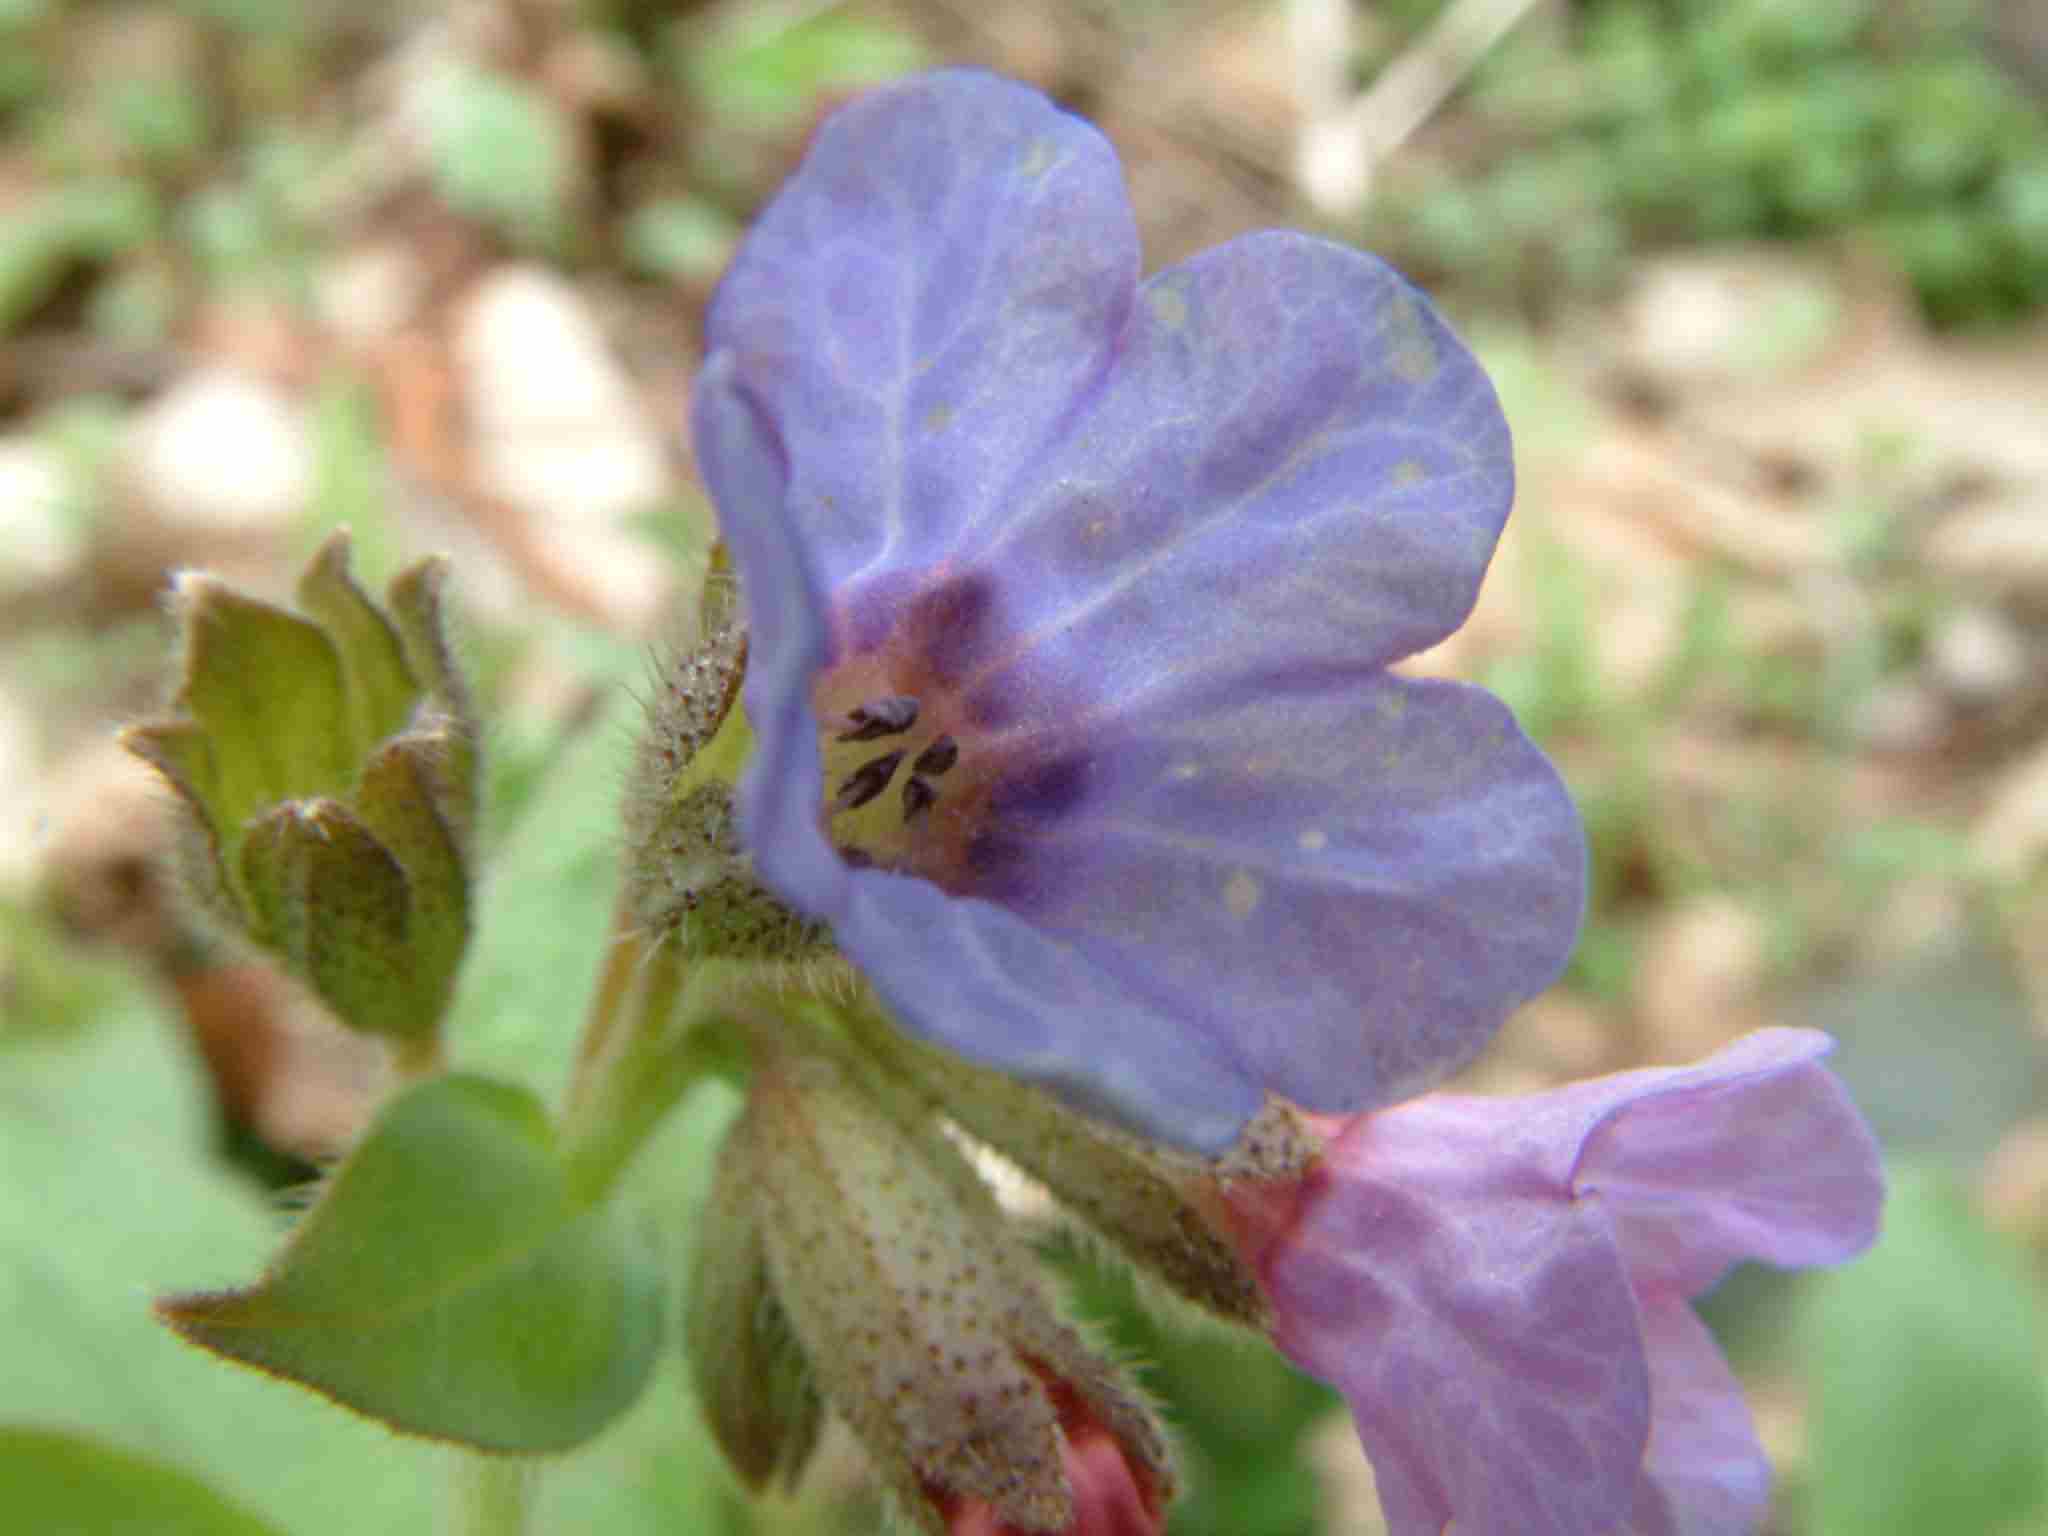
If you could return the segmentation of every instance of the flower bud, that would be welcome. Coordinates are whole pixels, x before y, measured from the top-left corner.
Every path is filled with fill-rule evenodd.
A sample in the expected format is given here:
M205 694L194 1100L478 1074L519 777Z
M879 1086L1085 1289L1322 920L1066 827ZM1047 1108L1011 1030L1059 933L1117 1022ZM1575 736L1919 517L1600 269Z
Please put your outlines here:
M1133 1389L1058 1319L1041 1290L1033 1261L970 1166L930 1119L906 1124L869 1098L841 1066L820 1056L773 1055L761 1063L734 1137L753 1179L769 1275L826 1397L863 1442L879 1474L921 1528L1043 1532L1154 1528L1171 1497L1175 1479L1163 1434ZM1092 1507L1126 1484L1148 1525L1103 1526ZM1105 1456L1124 1470L1099 1477Z
M775 1482L792 1487L802 1474L823 1428L823 1404L802 1347L774 1290L754 1195L757 1179L748 1137L730 1133L720 1152L711 1188L697 1222L693 1270L686 1315L686 1352L696 1393L714 1436L748 1490L759 1493Z
M181 577L173 598L184 650L175 717L130 729L124 742L166 776L188 814L186 875L205 906L303 976L345 1024L428 1051L452 989L469 927L469 873L476 801L475 730L464 687L444 641L438 598L441 565L424 561L393 581L386 609L373 604L349 575L347 536L338 533L318 552L299 582L300 614L250 598L203 574Z

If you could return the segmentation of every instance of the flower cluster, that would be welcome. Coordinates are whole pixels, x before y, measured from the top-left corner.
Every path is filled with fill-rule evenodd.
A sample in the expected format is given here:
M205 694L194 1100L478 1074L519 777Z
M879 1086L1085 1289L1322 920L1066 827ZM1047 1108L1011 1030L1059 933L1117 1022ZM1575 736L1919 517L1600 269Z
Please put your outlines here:
M184 1337L411 1432L500 1453L575 1448L623 1414L655 1377L671 1280L612 1202L633 1159L689 1089L712 1075L746 1079L694 1235L685 1347L707 1423L749 1487L798 1477L834 1414L860 1439L903 1514L930 1536L1158 1536L1177 1483L1166 1433L1124 1370L1059 1314L1025 1231L985 1185L976 1152L998 1152L1161 1291L1275 1343L1350 1398L1395 1536L1658 1536L1748 1529L1762 1510L1766 1473L1735 1383L1688 1304L1737 1259L1829 1263L1870 1241L1882 1192L1875 1147L1807 1032L1766 1032L1693 1069L1635 1073L1515 1102L1426 1096L1563 966L1585 896L1584 837L1557 773L1487 693L1389 670L1466 618L1512 499L1509 434L1485 374L1418 293L1369 255L1306 235L1254 234L1144 280L1114 155L1096 132L1020 85L959 71L903 82L839 113L746 241L712 305L692 428L737 583L708 586L699 648L662 681L629 794L624 898L559 1114L525 1086L445 1067L441 1038L471 926L478 730L442 633L433 562L401 574L380 606L353 583L339 538L308 567L295 614L194 577L177 594L187 653L173 716L128 734L181 797L192 881L223 921L297 970L348 1024L390 1039L407 1077L254 1285L165 1298L158 1314ZM486 1473L475 1491L503 1519L529 1483Z
M717 1316L781 1319L748 1349L779 1360L786 1335L813 1372L810 1398L708 1397L722 1439L758 1481L802 1458L824 1393L929 1530L1155 1530L1171 1478L1136 1402L1041 1310L1000 1221L938 1132L961 1129L1007 1153L1098 1235L1196 1306L1255 1328L1350 1397L1395 1535L1742 1531L1760 1516L1766 1473L1733 1379L1687 1304L1738 1259L1830 1263L1871 1240L1882 1190L1874 1144L1806 1032L1765 1033L1694 1069L1631 1074L1520 1101L1418 1097L1476 1055L1511 1008L1555 979L1579 925L1586 861L1579 820L1552 767L1487 693L1388 670L1464 622L1512 500L1510 438L1485 374L1416 290L1368 254L1299 234L1250 235L1143 281L1115 157L1097 133L1021 85L949 71L873 94L835 116L747 239L713 303L691 425L743 595L741 710L696 723L711 770L677 783L721 812L716 879L759 884L855 965L903 1036L856 996L806 1048L795 1025L765 1049L727 1163L731 1233L699 1288ZM748 1333L704 1325L705 1357ZM712 888L692 875L677 886L682 909Z

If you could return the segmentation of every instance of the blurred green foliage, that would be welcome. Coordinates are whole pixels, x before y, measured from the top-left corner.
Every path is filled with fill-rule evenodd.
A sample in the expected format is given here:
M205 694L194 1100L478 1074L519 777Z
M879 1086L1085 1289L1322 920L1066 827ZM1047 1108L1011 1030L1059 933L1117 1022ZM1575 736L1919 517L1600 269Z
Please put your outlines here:
M571 175L570 128L560 107L534 86L492 71L466 67L450 71L429 127L429 157L437 190L450 208L495 228L515 247L560 254L567 232L566 202Z
M1857 0L1587 0L1553 28L1529 22L1483 62L1469 88L1468 111L1485 130L1454 176L1433 160L1390 175L1367 242L1423 272L1465 277L1499 293L1532 302L1614 281L1633 251L1666 244L1865 232L1900 262L1929 317L1942 324L2001 321L2048 301L2048 112L1995 58L1970 0L1907 5ZM1389 8L1413 29L1442 7L1433 0L1411 0ZM1375 71L1408 40L1404 29L1364 68Z
M1933 1530L1995 1534L2038 1530L2048 1513L2048 1376L2038 1292L2016 1254L1983 1227L1966 1196L1944 1177L1909 1169L1894 1183L1880 1245L1860 1263L1830 1278L1819 1293L1814 1511L1816 1536L1916 1536Z
M0 1426L0 1484L10 1491L13 1518L38 1531L92 1531L98 1536L281 1536L279 1528L254 1516L181 1469L123 1450L89 1435Z

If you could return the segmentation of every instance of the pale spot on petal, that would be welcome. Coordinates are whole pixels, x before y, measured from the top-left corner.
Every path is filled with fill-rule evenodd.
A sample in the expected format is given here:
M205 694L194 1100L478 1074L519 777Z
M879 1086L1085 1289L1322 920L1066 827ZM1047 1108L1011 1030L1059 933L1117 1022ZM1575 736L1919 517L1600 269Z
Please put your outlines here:
M1297 840L1300 848L1309 852L1317 852L1327 848L1329 840L1327 834L1319 828L1309 828L1300 833Z
M1242 921L1250 917L1261 899L1262 888L1258 879L1246 870L1241 869L1234 872L1224 884L1222 893L1226 908L1235 919Z
M1396 296L1389 304L1386 324L1389 335L1388 361L1396 376L1410 383L1422 383L1434 377L1440 367L1436 344L1425 327L1421 314L1413 298L1404 293Z
M1188 315L1188 305L1186 297L1178 288L1164 284L1153 284L1146 289L1146 296L1155 319L1167 330L1178 331L1185 326Z

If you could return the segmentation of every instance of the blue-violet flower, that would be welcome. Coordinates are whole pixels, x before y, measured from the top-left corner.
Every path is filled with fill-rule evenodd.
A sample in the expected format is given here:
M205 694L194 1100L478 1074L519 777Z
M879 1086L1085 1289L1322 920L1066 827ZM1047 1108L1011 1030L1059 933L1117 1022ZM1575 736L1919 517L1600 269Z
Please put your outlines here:
M1874 1241L1884 1188L1876 1142L1839 1082L1819 1061L1832 1042L1813 1030L1770 1029L1747 1036L1692 1068L1630 1071L1518 1099L1438 1095L1329 1126L1324 1158L1301 1180L1224 1185L1220 1216L1267 1291L1282 1352L1346 1394L1371 1463L1391 1536L1732 1536L1757 1529L1767 1506L1768 1469L1735 1378L1688 1303L1743 1258L1797 1267L1845 1261Z
M1580 823L1551 766L1484 691L1386 670L1453 631L1468 615L1512 499L1510 436L1486 376L1421 295L1375 257L1300 233L1254 233L1140 282L1137 240L1114 152L1097 132L1026 87L974 72L943 72L874 93L836 114L748 236L713 301L693 418L697 454L743 589L751 646L743 698L756 746L739 788L740 832L761 881L806 917L824 921L905 1027L928 1041L1047 1086L1073 1105L1190 1149L1220 1151L1270 1092L1326 1112L1389 1105L1433 1084L1474 1056L1509 1010L1556 978L1580 921L1584 856Z

